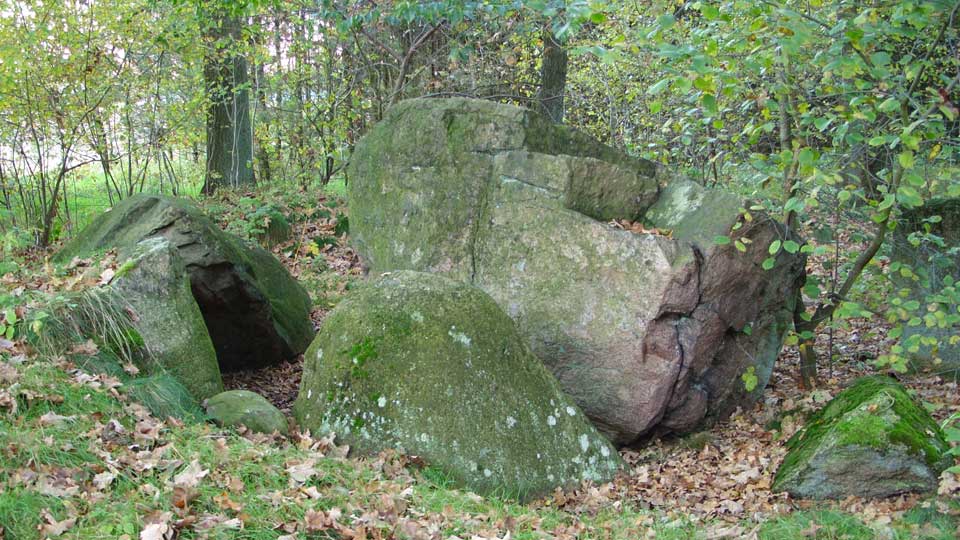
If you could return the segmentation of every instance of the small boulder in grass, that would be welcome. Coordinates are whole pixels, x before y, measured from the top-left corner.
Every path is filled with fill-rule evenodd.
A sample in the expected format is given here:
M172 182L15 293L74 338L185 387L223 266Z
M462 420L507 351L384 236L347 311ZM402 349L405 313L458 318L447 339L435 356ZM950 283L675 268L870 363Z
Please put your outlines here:
M936 489L939 476L951 460L946 453L949 447L939 426L923 408L912 399L901 385L891 378L883 376L871 376L859 379L811 417L806 426L787 442L788 452L776 475L773 487L774 491L785 491L796 497L814 499L838 499L850 496L883 497L910 492L927 492Z
M276 431L283 435L288 435L288 426L287 421L283 413L263 397L256 393L244 390L231 390L217 394L206 401L206 410L210 418L219 424L225 426L236 426L243 425L255 432L269 434Z

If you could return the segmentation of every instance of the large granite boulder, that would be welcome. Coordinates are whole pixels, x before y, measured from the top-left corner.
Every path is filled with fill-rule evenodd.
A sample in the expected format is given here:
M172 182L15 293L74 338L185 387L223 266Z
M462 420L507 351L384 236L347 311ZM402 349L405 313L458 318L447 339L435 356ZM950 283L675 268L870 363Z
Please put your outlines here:
M121 266L112 284L120 300L128 306L133 326L144 349L142 368L148 373L168 373L187 388L195 399L206 399L224 390L215 350L200 310L191 292L190 280L185 266L176 249L164 238L158 237L144 240L135 246L126 262Z
M780 251L772 270L761 269L772 240L797 240L785 227L760 214L743 220L739 198L674 177L655 163L626 156L574 130L554 124L535 112L517 107L469 99L418 99L401 102L359 143L351 160L349 192L353 243L372 274L406 268L434 272L474 284L490 294L517 323L525 340L601 430L618 444L628 444L655 430L688 431L750 403L763 391L790 321L804 266L803 256ZM638 234L609 225L611 219L643 221L651 228L669 229L670 234ZM716 236L730 237L730 244L716 245ZM741 377L757 382L748 390Z
M251 246L224 232L197 207L186 200L154 195L138 195L128 198L100 216L57 254L59 260L66 261L75 256L87 256L116 247L122 260L128 258L141 240L153 237L163 237L175 248L189 275L192 293L201 311L221 367L225 371L269 365L303 352L312 338L313 330L309 315L311 304L308 294L270 253L256 246Z
M904 301L913 303L915 308L908 318L915 319L904 324L903 339L906 353L914 370L952 376L960 375L960 314L960 286L960 198L940 198L931 200L922 206L904 211L892 238L892 259L897 266L891 274L896 285L905 293L901 297ZM937 306L937 310L931 310L929 306Z
M621 465L619 453L597 432L519 335L513 322L489 296L476 287L434 274L403 271L390 274L351 293L329 314L305 357L303 377L294 412L300 426L315 431L334 432L354 449L367 454L392 447L421 457L459 484L482 493L496 492L524 498L548 493L557 487L574 486L584 480L607 481Z
M936 488L940 474L952 459L945 453L949 448L938 425L922 407L916 403L896 381L886 376L863 377L838 395L807 421L804 428L786 443L789 451L777 472L773 487L774 491L785 491L796 497L820 499L852 496L881 497L910 492L930 491Z

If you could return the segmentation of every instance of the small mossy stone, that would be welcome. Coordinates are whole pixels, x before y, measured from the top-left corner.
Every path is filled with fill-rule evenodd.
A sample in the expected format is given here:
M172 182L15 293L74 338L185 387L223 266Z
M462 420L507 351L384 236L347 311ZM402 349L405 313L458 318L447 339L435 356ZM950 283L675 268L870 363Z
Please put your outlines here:
M170 374L160 374L151 376L134 379L128 382L125 387L129 396L132 400L145 406L156 418L163 419L170 417L190 421L200 421L204 416L199 404L186 387Z
M397 271L356 289L331 312L305 356L303 377L294 412L300 425L317 433L334 432L357 452L368 454L391 448L419 456L456 484L480 492L525 498L551 492L556 488L578 485L583 480L604 481L610 479L622 464L618 452L596 431L573 401L562 393L556 380L530 351L511 320L486 293L475 287L433 274Z
M236 426L243 425L255 432L270 434L276 431L284 435L288 435L288 426L286 418L277 408L259 394L244 390L231 390L215 395L206 401L206 408L208 416L220 425L229 426Z
M787 492L796 497L820 499L852 496L881 497L904 493L929 491L936 487L939 475L948 464L949 458L945 454L949 447L940 428L925 410L914 401L899 383L885 375L860 378L811 417L804 428L787 442L788 453L776 474L773 490Z

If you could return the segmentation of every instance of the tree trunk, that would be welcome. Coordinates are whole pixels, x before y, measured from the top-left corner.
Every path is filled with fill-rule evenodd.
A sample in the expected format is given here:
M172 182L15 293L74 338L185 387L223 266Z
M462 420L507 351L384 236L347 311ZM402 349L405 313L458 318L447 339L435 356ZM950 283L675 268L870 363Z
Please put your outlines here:
M256 156L260 183L270 183L272 179L272 174L269 154L266 147L268 131L264 136L255 136ZM258 63L256 69L256 92L258 108L260 114L265 116L267 111L266 82L265 69L263 63ZM259 120L262 126L263 121Z
M568 62L568 53L557 40L550 28L545 28L543 32L544 47L541 62L541 81L540 90L537 100L540 111L557 123L562 123L564 115L564 99Z
M208 32L209 46L205 60L204 76L209 105L206 122L207 142L206 174L203 192L210 195L220 186L235 187L254 184L252 132L249 108L248 67L246 58L231 49L241 38L241 22L238 18L219 15Z

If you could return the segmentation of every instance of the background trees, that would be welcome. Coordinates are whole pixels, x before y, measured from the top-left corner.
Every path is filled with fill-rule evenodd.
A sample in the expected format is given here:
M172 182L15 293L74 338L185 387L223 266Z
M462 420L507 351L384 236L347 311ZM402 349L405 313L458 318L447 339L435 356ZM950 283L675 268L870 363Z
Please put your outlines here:
M280 184L303 187L341 180L353 143L397 100L417 96L470 95L542 108L553 117L637 155L665 163L707 184L721 184L754 200L743 217L766 209L817 240L802 246L789 241L742 249L803 250L829 259L829 279L810 279L804 293L808 309L797 314L795 341L805 353L805 381L812 384L815 336L833 321L887 312L897 325L946 324L958 315L946 302L911 302L890 282L885 247L903 212L935 197L960 195L958 152L958 29L956 0L878 2L859 0L796 0L668 2L546 1L406 2L175 0L76 0L60 2L2 0L0 14L0 234L46 245L118 199L143 190L193 194L222 185ZM896 346L880 363L901 367L909 350L922 345L915 339ZM859 249L849 254L838 248L840 237Z

